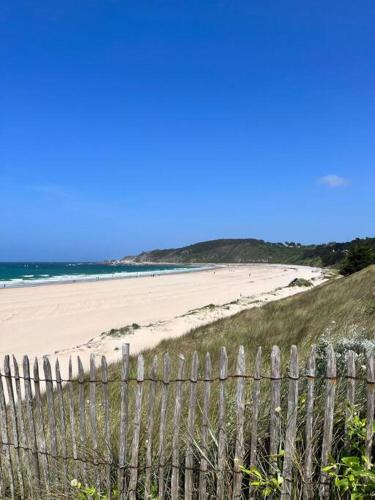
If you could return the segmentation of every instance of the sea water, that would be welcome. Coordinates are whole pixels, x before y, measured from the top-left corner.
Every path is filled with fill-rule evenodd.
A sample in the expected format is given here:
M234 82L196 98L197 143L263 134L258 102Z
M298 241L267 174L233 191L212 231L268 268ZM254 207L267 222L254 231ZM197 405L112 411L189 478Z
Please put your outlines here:
M110 264L90 262L17 262L9 263L0 263L0 288L61 282L69 282L131 277L165 274L179 272L186 272L198 269L203 266L198 266L168 264Z

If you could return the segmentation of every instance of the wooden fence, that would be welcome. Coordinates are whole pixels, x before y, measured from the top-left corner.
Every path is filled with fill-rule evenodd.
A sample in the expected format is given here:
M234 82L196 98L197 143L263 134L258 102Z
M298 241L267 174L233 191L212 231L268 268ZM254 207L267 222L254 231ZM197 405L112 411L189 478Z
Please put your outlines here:
M373 460L373 438L375 379L373 355L368 355L366 366L358 366L354 352L347 353L343 373L337 373L335 351L329 346L324 357L318 357L314 346L305 367L300 365L296 346L292 346L287 366L281 363L280 350L276 345L266 357L261 348L252 354L251 373L246 369L245 350L240 346L232 372L228 372L228 357L223 346L215 368L208 353L203 360L193 353L188 376L183 355L175 360L164 354L160 374L157 356L151 360L145 370L145 357L129 358L129 346L124 344L121 364L109 370L104 356L99 367L92 355L88 374L78 356L78 377L73 376L73 362L69 362L69 377L62 379L58 360L53 374L49 359L44 357L42 371L36 359L31 368L28 357L24 356L21 375L16 359L6 357L0 379L0 465L1 469L0 498L75 498L79 488L90 487L87 498L146 498L224 499L257 498L261 487L252 485L254 478L243 472L243 468L256 467L260 479L282 477L280 498L317 498L328 498L333 494L329 478L321 469L346 446L348 418L354 409L367 419L365 450L369 462Z

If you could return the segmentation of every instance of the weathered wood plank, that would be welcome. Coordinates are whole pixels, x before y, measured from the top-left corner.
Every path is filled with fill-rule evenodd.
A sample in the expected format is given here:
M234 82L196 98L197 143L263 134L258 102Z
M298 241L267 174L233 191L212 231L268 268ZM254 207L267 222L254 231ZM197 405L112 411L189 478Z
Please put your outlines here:
M30 377L30 366L28 357L24 355L23 362L23 370L25 393L25 406L28 425L24 427L24 432L28 434L29 437L27 441L30 445L32 456L32 465L31 470L34 475L34 487L33 489L36 497L41 497L40 486L40 471L38 459L38 450L36 428L34 419L32 387ZM18 364L16 372L18 375Z
M351 419L353 414L355 401L355 379L356 373L355 358L356 354L352 351L347 352L347 405L345 413L345 442L347 446L349 444L348 427L349 420Z
M43 356L43 368L45 379L47 401L48 417L49 428L50 444L50 452L52 459L52 465L50 460L49 469L52 476L52 482L59 481L60 477L60 472L57 460L58 446L57 441L56 418L55 414L54 397L53 385L52 376L52 372L50 362L47 356Z
M89 414L91 433L92 448L91 450L93 458L93 471L96 478L96 485L98 493L100 494L100 479L99 475L96 470L98 463L98 449L97 426L96 403L96 375L95 354L92 353L90 356L90 370L89 393Z
M277 456L279 452L281 419L281 372L280 367L281 363L280 354L280 350L278 346L273 346L271 353L271 392L270 415L270 462L272 467L277 469L277 463L278 461Z
M236 424L236 436L235 451L233 471L234 472L233 483L233 499L240 499L242 496L242 483L243 475L241 469L243 465L244 453L244 431L245 409L245 392L244 394L245 385L243 376L245 373L245 354L244 347L240 346L238 351L236 373L237 377L236 400L236 411L237 415Z
M101 360L102 382L103 401L104 419L104 436L105 446L107 451L106 455L107 467L106 465L107 487L107 499L111 500L112 496L111 473L111 466L113 458L112 449L110 427L110 417L109 394L109 390L108 385L109 381L108 372L108 367L107 362L105 356L102 356Z
M169 391L170 369L170 358L168 353L165 353L164 356L163 379L162 391L161 404L160 416L159 439L159 450L158 454L159 458L159 475L158 482L159 498L163 500L165 493L165 443L166 423L167 415L168 399Z
M19 490L21 498L25 497L25 492L24 477L21 470L25 470L25 464L23 462L20 449L19 434L19 426L14 395L12 379L10 365L10 360L9 355L6 355L4 359L4 373L7 387L8 397L8 408L10 416L12 432L13 436L13 447L15 451L15 459L16 473L18 481L19 486Z
M87 470L86 455L87 437L86 422L85 399L85 386L84 371L81 359L77 356L78 373L79 393L79 421L80 443L80 454L81 472L82 482L87 486Z
M153 359L150 374L151 381L150 381L148 406L147 427L146 459L145 485L144 488L144 499L149 500L150 496L151 483L152 463L153 441L154 419L155 397L156 393L158 365L158 359L156 354Z
M282 493L281 498L286 500L292 497L292 466L296 456L295 452L296 442L297 409L298 407L298 381L299 375L297 347L294 345L291 347L289 369L289 380L288 403L286 428L284 448L283 475Z
M257 462L256 455L257 457L258 431L258 422L260 403L260 388L261 378L262 356L262 349L260 346L257 351L255 362L254 375L253 385L252 392L252 413L251 434L250 457L250 467L256 466Z
M4 390L3 383L3 376L0 372L0 423L2 452L5 459L3 463L2 461L3 470L5 470L9 480L10 493L12 500L16 499L16 487L15 483L12 459L10 451L10 447L9 443L11 443L10 431L8 423L6 403Z
M366 434L365 453L370 467L372 463L372 448L373 444L374 424L375 395L375 379L374 358L373 354L369 351L367 354L367 425Z
M130 473L129 488L128 496L130 500L136 500L138 496L137 493L138 467L138 462L141 426L142 406L144 375L144 359L143 355L139 355L137 361L137 384L135 398L135 402L133 426L133 435L131 447Z
M44 416L42 407L41 398L40 382L39 371L39 365L38 360L39 359L35 358L33 368L34 383L35 399L35 411L36 417L35 426L37 434L37 438L38 446L40 457L40 462L42 465L43 476L44 480L47 497L49 496L50 490L49 462L47 455L47 444L46 440Z
M73 468L74 472L74 478L79 478L78 461L77 447L76 424L75 410L74 399L73 372L72 360L69 356L68 375L68 388L69 408L70 430L72 446L72 454L74 462Z
M171 488L171 496L172 500L178 500L179 496L179 476L180 454L179 442L180 428L180 423L182 408L182 387L183 383L182 380L184 377L185 360L184 356L180 354L179 359L178 372L177 376L178 380L176 384L175 404L173 420L172 454L172 465Z
M315 496L315 494L312 482L313 476L313 433L314 411L314 397L316 368L316 347L314 344L311 349L306 368L307 384L306 416L305 433L305 449L304 472L304 485L303 494L305 500L312 500Z
M193 445L195 434L196 405L197 397L197 390L198 368L199 360L197 352L195 351L192 356L192 360L190 380L190 385L189 406L188 410L186 454L185 459L185 500L190 500L193 496L193 468L194 464L193 449Z
M29 441L29 433L25 427L24 416L24 399L22 394L18 362L13 354L14 382L16 393L16 410L19 433L19 442L24 460L23 460L27 465L27 469L25 473L29 482L31 490L32 496L36 477L35 474L35 469L33 472L33 459L28 450L30 450Z
M348 407L346 411L346 415L347 419L351 416L355 402L355 385L356 369L355 358L356 354L352 351L347 352L347 397Z
M64 402L64 397L62 385L62 380L59 362L56 358L55 364L56 386L58 407L59 411L59 415L60 433L59 431L61 446L61 451L63 458L63 467L62 482L63 490L65 493L68 489L68 471L67 448L66 419L65 409Z
M204 376L205 380L204 384L203 407L202 423L201 442L201 458L200 463L199 486L199 500L207 500L207 480L208 458L208 447L209 425L210 425L209 418L211 387L211 378L212 370L210 353L206 353L205 362L205 371Z
M326 348L326 360L327 364L326 373L326 402L324 418L323 438L321 456L321 467L323 468L328 465L329 456L331 451L333 432L333 422L335 401L336 385L336 357L332 346L331 345ZM329 498L330 482L328 474L322 471L320 479L320 498Z
M128 421L128 388L129 366L129 344L124 344L122 347L122 357L121 380L121 394L120 423L119 461L118 486L121 500L125 500L127 494L126 473L126 465L127 467L126 459L127 443Z
M228 372L228 360L225 347L222 347L220 355L219 392L218 421L218 451L217 474L217 484L216 495L219 500L223 500L229 496L227 492L225 481L225 471L227 456L227 443L226 420L226 383Z

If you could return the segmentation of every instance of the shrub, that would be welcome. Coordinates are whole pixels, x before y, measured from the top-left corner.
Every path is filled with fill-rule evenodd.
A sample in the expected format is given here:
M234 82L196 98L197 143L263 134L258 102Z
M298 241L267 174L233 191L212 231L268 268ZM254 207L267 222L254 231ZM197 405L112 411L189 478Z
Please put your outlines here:
M350 440L350 446L347 454L339 459L337 463L332 463L323 469L334 481L334 486L340 498L346 494L345 498L349 497L353 500L362 500L375 498L375 471L365 455L365 446L367 419L361 419L355 411L347 421L348 433Z
M343 265L341 269L341 273L345 276L352 274L361 270L375 263L375 252L373 248L365 244L355 244L349 251Z

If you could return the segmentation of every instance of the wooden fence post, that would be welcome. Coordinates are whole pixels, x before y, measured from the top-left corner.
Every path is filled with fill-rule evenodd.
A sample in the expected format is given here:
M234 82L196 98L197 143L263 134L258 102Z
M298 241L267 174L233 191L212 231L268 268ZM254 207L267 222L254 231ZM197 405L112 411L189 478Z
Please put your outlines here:
M7 410L4 389L2 380L3 376L0 372L0 411L1 442L3 451L6 458L6 463L5 468L9 477L10 487L10 492L12 500L16 498L16 489L13 468L12 459L10 451L10 443L11 441L7 415Z
M121 380L121 398L120 421L120 435L119 458L118 486L121 500L125 500L127 495L126 474L126 462L127 442L128 420L128 388L129 366L129 344L124 344L122 347L122 357Z
M57 397L58 401L60 418L61 446L63 458L63 489L65 493L68 489L68 470L67 453L66 430L66 419L64 401L64 396L62 386L62 380L61 376L59 362L56 358L55 367L56 378L57 388Z
M280 439L281 413L281 375L280 366L281 362L280 357L280 350L278 346L273 346L271 353L271 396L270 419L270 458L271 468L278 468L278 461L277 457L279 450Z
M130 474L129 489L129 500L136 500L137 496L138 463L139 445L141 425L142 405L144 374L144 359L142 355L139 355L137 362L137 383L135 399L133 431L133 436L131 448Z
M86 453L87 439L86 416L86 412L85 408L86 404L85 397L85 383L84 372L82 362L79 356L77 356L78 372L79 394L79 422L80 444L80 455L82 470L81 472L82 476L82 481L87 487L87 474Z
M38 448L37 443L36 428L34 420L33 407L33 400L31 383L30 378L30 368L28 356L24 356L23 361L23 371L25 391L25 400L27 420L28 424L27 431L25 430L29 435L30 439L27 441L30 441L32 456L33 465L33 469L35 477L36 486L35 490L37 495L42 496L40 489L40 473L38 459Z
M347 352L347 407L345 411L345 442L347 446L349 444L348 425L349 420L352 416L354 410L355 398L355 379L356 373L355 358L356 354L352 351Z
M240 345L238 353L236 373L237 379L236 402L237 419L236 424L236 438L234 462L233 494L233 500L238 499L242 497L241 489L243 475L240 467L243 466L244 452L244 430L245 408L244 380L243 375L245 375L245 354L244 347Z
M370 467L372 463L372 449L374 429L374 418L375 396L375 378L374 361L374 357L372 352L368 352L367 355L367 418L366 441L366 457L368 461Z
M211 358L209 353L206 353L205 362L205 375L204 373L205 380L204 385L203 408L202 422L201 443L201 458L200 463L199 486L199 500L207 500L207 487L208 447L209 423L210 392L211 390Z
M260 404L260 387L261 377L262 355L262 349L260 346L257 351L255 362L254 377L252 395L252 413L251 436L250 459L250 466L256 466L257 443L258 437L257 432L258 420Z
M313 437L314 403L314 390L316 371L316 346L313 344L307 363L306 375L307 377L307 390L306 413L306 419L305 432L306 436L305 443L304 481L304 500L312 500L315 495L312 483L313 471L313 449L312 445Z
M51 456L53 460L52 479L53 483L60 476L60 472L58 467L57 458L57 435L56 420L54 402L54 396L52 376L52 372L50 362L47 356L43 356L43 366L46 390L47 401L48 417L49 428L50 444ZM50 467L50 474L51 472L51 465Z
M23 462L21 456L19 438L19 425L17 419L17 415L12 382L10 366L10 360L7 354L4 359L4 371L6 382L9 402L8 403L8 407L10 415L12 427L13 435L13 444L15 451L15 460L16 470L20 491L20 495L22 499L25 495L24 478L22 474Z
M299 378L298 357L297 347L294 344L291 348L289 370L289 381L288 404L284 452L282 493L281 498L285 500L291 498L292 490L292 465L295 458L296 432L298 400L298 382Z
M226 415L226 386L225 388L228 372L228 359L225 347L222 346L220 356L220 372L219 376L220 380L219 384L219 397L218 420L218 452L217 475L217 490L216 495L219 500L223 500L228 497L225 493L225 471L227 451Z
M41 455L41 461L42 465L46 491L47 497L49 496L50 492L49 461L47 455L47 445L46 440L44 418L41 400L41 396L39 376L39 367L38 360L39 359L35 358L33 368L34 381L35 401L35 405L36 421L35 426L37 434L37 440L39 443L38 448Z
M326 375L326 402L324 418L323 440L322 444L321 461L321 468L327 467L332 445L334 408L335 403L336 383L336 360L334 351L332 345L329 345L326 350L326 358L327 362ZM320 481L320 494L321 498L329 498L330 482L328 474L322 471Z
M193 456L193 446L195 431L195 423L196 407L197 391L198 365L199 361L197 352L195 351L192 357L191 373L190 378L190 389L188 413L187 432L187 442L185 462L185 500L190 500L193 495L193 467L194 463Z
M78 479L79 475L77 463L78 456L77 453L76 421L75 417L74 398L73 375L72 360L69 356L68 381L68 387L69 407L70 425L70 429L72 444L72 451L74 463L73 468L74 466L74 478Z
M159 485L159 495L160 499L164 499L165 489L165 483L164 479L165 467L165 443L166 421L167 417L168 397L169 390L170 370L170 358L168 353L165 353L164 356L163 379L161 405L160 416L159 439Z
M26 464L26 468L25 475L28 479L30 489L30 493L33 497L38 492L34 493L35 484L38 477L35 473L36 471L34 467L33 460L30 456L29 433L28 433L24 423L24 413L23 409L26 398L22 396L18 362L13 354L13 361L15 385L17 401L15 406L18 426L18 432L19 444L21 448L21 454L25 460ZM25 384L24 385L26 391L26 380L24 380Z
M150 381L149 395L148 408L147 427L146 458L146 471L145 475L144 498L145 500L149 500L151 487L152 463L153 441L154 419L154 414L155 400L157 380L158 364L158 359L156 354L153 359L152 364L150 375L151 380Z
M182 387L184 375L185 360L184 356L180 354L179 359L178 372L176 386L175 404L173 420L172 454L172 464L171 487L171 500L178 500L179 496L179 477L180 455L179 440L181 415L182 409Z
M93 352L90 356L90 368L89 391L89 416L91 431L92 448L93 462L93 471L96 478L96 486L99 493L100 493L100 478L97 472L98 460L97 455L98 449L97 426L97 417L96 412L97 408L96 401L96 374L95 355Z
M109 391L108 384L109 382L107 361L105 356L102 356L101 360L102 382L103 401L104 419L104 440L107 451L106 455L107 463L106 469L107 469L106 476L107 474L107 499L111 500L112 495L111 472L111 466L113 457L112 454L112 448L110 428L110 418L109 395Z
M352 415L353 408L355 403L355 385L356 369L355 358L356 354L352 351L347 352L347 401L348 405L346 409L346 420L345 427L347 431L347 421Z

